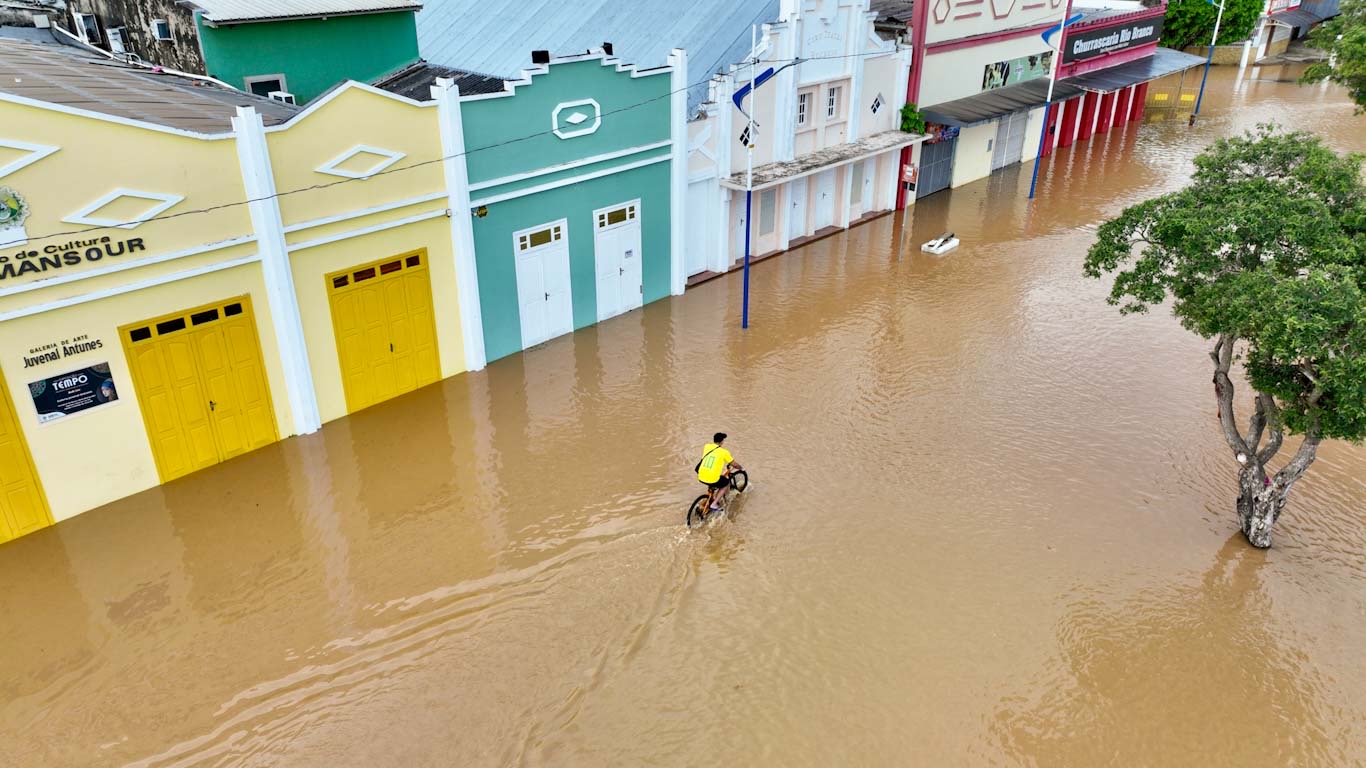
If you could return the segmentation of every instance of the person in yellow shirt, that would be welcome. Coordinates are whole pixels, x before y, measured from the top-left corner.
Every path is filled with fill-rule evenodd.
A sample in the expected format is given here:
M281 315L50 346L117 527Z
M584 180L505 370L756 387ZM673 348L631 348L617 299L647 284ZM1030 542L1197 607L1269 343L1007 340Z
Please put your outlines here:
M744 469L722 445L727 437L725 433L714 433L713 442L704 445L702 458L697 467L698 480L710 488L710 509L717 512L720 508L720 504L730 486L730 474L732 469L739 470Z

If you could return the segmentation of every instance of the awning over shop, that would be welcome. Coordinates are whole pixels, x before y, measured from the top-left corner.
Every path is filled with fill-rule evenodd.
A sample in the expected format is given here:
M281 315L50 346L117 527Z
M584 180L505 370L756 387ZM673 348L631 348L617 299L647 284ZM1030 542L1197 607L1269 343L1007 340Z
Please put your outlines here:
M1153 55L1114 66L1081 74L1062 81L1083 90L1105 93L1119 90L1129 86L1153 80L1204 64L1205 58L1170 49L1158 47Z
M971 96L922 108L921 113L927 121L948 126L971 126L1009 114L1042 106L1046 103L1048 88L1048 78L1037 78L1026 82L990 90ZM1054 87L1053 100L1058 102L1083 93L1082 89L1068 84L1068 81L1058 81Z
M802 155L791 161L769 163L753 168L753 190L759 190L860 160L927 140L929 135L907 133L897 130L874 134L846 144L839 144ZM746 190L746 173L740 172L721 180L721 186L736 190Z
M1290 10L1275 13L1267 17L1270 22L1293 28L1297 27L1306 30L1324 19L1311 10L1303 8L1297 8Z

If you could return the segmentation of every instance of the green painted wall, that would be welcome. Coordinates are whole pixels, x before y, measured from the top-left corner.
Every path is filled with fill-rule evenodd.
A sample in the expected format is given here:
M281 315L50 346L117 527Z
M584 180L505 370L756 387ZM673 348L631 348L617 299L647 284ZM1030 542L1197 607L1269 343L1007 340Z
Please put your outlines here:
M663 141L670 139L670 76L666 73L634 78L594 60L554 64L549 73L535 76L532 84L517 86L514 96L462 101L462 106L469 181L475 184L495 178L535 171L559 164ZM564 140L549 132L553 113L558 104L592 98L600 104L602 122L597 132ZM521 186L534 186L539 180L522 181Z
M411 11L272 22L262 22L212 27L196 16L207 73L236 87L246 89L244 78L281 73L285 75L287 87L300 104L312 100L340 82L349 79L368 82L416 61L418 57L415 16Z
M521 174L535 175L472 191L475 201L599 172L601 177L489 204L487 217L474 219L475 252L487 360L494 360L522 350L513 232L567 218L573 315L576 330L597 323L594 210L640 199L643 301L647 303L670 295L670 180L669 147L635 151L671 138L670 78L666 72L637 78L594 60L558 63L507 97L461 99L469 179L472 185ZM593 98L600 106L601 126L591 134L564 139L549 132L557 105ZM654 158L660 161L627 170L612 170ZM583 160L615 153L621 156L587 163ZM561 124L570 131L588 124Z
M490 205L486 218L474 219L475 252L487 359L491 361L522 350L513 237L514 232L564 218L568 219L572 303L575 329L595 324L597 317L593 210L640 198L643 298L645 304L670 295L670 164L665 161L575 184Z

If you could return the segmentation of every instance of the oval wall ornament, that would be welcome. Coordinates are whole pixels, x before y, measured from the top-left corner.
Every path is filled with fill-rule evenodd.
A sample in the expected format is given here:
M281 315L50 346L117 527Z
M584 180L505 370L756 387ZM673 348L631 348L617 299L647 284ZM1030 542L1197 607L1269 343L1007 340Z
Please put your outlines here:
M595 133L601 125L601 108L597 101L592 98L559 103L552 113L552 129L554 134L562 140Z

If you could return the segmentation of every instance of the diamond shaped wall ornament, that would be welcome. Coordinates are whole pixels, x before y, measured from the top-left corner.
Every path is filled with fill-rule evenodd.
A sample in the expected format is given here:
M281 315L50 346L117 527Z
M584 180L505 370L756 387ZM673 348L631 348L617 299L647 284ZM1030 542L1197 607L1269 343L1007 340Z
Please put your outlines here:
M319 173L353 179L367 179L384 170L406 157L404 153L363 145L357 145L314 170ZM372 159L363 169L343 168L354 160L368 156Z
M107 194L63 219L65 223L82 224L105 227L117 227L127 229L133 229L154 218L184 200L184 196L152 193L120 188ZM141 199L156 203L131 220L102 218L95 215L100 210L117 200L125 197Z
M562 140L591 134L597 131L601 124L601 108L597 101L592 98L559 103L552 113L552 132Z
M991 3L994 16L997 20L1005 18L1011 14L1018 0L991 0Z
M8 148L27 152L28 153L0 167L0 179L41 160L58 151L60 147L4 139L0 139L0 148Z
M952 9L952 5L951 0L937 0L932 8L936 23L943 23L947 20L948 16Z

